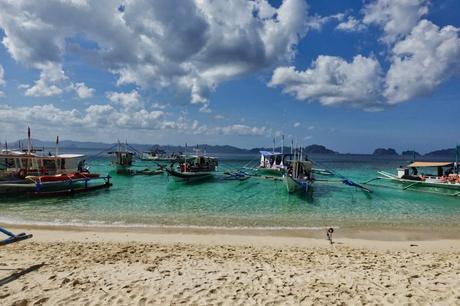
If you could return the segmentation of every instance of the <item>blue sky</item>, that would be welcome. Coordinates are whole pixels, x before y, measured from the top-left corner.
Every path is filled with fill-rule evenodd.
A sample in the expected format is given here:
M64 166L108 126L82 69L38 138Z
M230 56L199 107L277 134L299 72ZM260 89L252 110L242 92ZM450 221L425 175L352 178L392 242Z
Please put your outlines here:
M0 138L11 141L24 137L28 123L32 128L34 138L53 140L57 134L63 139L112 142L119 138L134 143L182 144L187 143L229 144L244 147L270 146L274 136L280 141L281 135L305 145L317 143L342 152L360 153L370 152L377 147L393 147L398 150L415 149L422 152L453 146L460 141L458 130L460 107L460 2L452 0L440 1L415 0L329 1L296 0L276 1L156 1L152 4L141 1L46 1L40 2L0 0L0 97ZM124 4L124 11L117 10L120 4Z

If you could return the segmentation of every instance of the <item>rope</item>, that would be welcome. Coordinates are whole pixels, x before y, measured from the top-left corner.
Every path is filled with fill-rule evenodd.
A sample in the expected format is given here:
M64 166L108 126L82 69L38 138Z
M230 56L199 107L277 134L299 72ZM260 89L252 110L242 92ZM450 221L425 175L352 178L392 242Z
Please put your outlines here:
M106 152L111 150L117 146L117 144L116 144L114 145L113 145L109 148L103 150L99 152L95 155L92 155L87 159L92 160L90 159L95 159L104 153L106 153Z
M322 164L318 162L314 161L310 159L312 162L316 164L335 175L336 176L342 179L342 183L349 186L354 187L360 188L361 190L371 193L373 191L355 182L347 177L343 175L337 171L333 170Z
M131 145L127 144L128 148L129 148L137 153L138 157L141 157L142 156L142 152L139 151L133 147Z

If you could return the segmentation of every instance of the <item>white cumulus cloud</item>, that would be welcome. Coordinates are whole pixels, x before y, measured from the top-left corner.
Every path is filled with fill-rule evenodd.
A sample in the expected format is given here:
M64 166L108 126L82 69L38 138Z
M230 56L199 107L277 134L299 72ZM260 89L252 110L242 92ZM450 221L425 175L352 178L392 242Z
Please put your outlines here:
M340 23L336 26L336 29L341 31L348 32L356 32L363 31L366 27L366 25L352 16L348 16L347 20Z
M72 83L71 88L72 89L76 92L77 96L81 99L86 99L92 97L95 91L93 88L90 88L86 86L84 82L79 82L75 83Z
M260 127L255 126L251 126L240 124L232 124L234 125L230 125L221 127L211 128L208 132L212 134L214 133L226 135L250 136L266 136L270 133L268 128L264 126Z
M2 65L0 65L0 86L4 86L6 82L4 80L4 69ZM0 98L4 97L5 96L4 92L0 90Z
M4 74L4 69L2 65L0 65L0 86L1 86L5 85Z
M40 79L26 89L26 96L49 96L62 94L61 79L53 81L49 74L54 72L47 67L52 66L62 71L64 55L69 52L90 63L94 63L117 76L117 85L132 84L142 87L159 89L171 87L189 95L192 103L199 104L206 112L210 93L222 82L241 76L261 71L291 60L295 54L296 45L307 29L305 23L307 8L305 0L286 0L278 7L274 7L266 0L249 1L245 0L223 1L199 0L160 0L156 1L138 0L124 1L124 10L118 10L119 3L108 0L64 1L59 0L31 1L20 0L14 1L0 0L0 26L5 34L2 43L13 58L23 64L40 70ZM81 39L94 43L97 48L88 48Z
M106 97L112 102L121 105L125 108L130 109L136 109L140 108L144 105L141 101L141 97L137 90L131 90L133 91L127 93L123 92L108 92L106 93Z
M24 93L26 96L39 97L45 97L58 95L62 93L63 89L58 85L67 79L62 68L62 64L56 63L48 62L43 64L37 64L36 66L41 70L39 79L35 81L34 85L22 85L21 87L25 89Z
M390 44L404 37L408 33L409 33L422 17L428 13L429 5L429 0L377 0L367 4L363 9L364 17L363 22L366 24L374 24L383 28L384 34L381 39L385 43Z
M283 86L283 92L294 95L298 100L317 100L324 105L348 104L367 109L374 108L381 104L380 98L382 81L382 73L380 63L375 59L356 55L350 63L339 57L321 55L312 63L311 67L303 71L298 71L293 67L280 67L275 70L268 86Z
M394 104L402 102L418 96L422 96L431 93L436 87L455 73L460 71L460 38L458 37L459 29L452 26L446 26L441 28L426 20L422 20L410 33L405 39L397 42L392 50L392 62L386 77L385 92L385 96L390 104Z
M388 48L388 68L385 72L378 61L373 57L355 56L351 62L340 57L320 55L306 71L298 71L293 67L278 67L273 74L268 86L279 86L283 88L283 92L294 95L298 100L316 100L325 105L347 104L362 108L369 111L381 110L387 106L409 101L414 98L429 95L443 82L460 72L460 40L459 35L460 29L449 25L441 28L422 17L428 13L429 0L377 0L367 3L363 10L364 16L363 23L351 17L345 22L338 25L336 29L341 30L351 30L367 25L374 24L384 29L380 39Z

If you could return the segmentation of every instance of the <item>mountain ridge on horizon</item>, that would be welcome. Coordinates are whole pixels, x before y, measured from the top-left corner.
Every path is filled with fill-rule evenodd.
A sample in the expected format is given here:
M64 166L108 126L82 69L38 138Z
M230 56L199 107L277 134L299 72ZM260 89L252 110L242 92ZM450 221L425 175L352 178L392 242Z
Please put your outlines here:
M231 145L219 145L197 144L198 145L186 147L190 150L196 147L204 148L211 153L221 153L244 154L259 153L259 151L272 151L274 147L265 147L243 148ZM312 154L329 154L352 155L366 155L385 156L385 154L376 154L382 150L393 151L397 154L392 153L387 156L406 156L408 151L403 151L399 154L392 148L385 149L381 148L377 148L371 153L343 153L332 150L322 145L316 144L312 144L303 147L305 153ZM101 149L99 150L109 149L118 143L109 143L89 141L59 140L59 147L62 149ZM139 151L147 151L153 148L158 148L172 152L185 152L185 146L176 145L144 144L128 143L128 145ZM455 156L455 148L449 148L447 149L440 149L421 154L417 153L418 156ZM44 147L50 149L56 146L55 141L44 141L32 138L33 147L38 148ZM18 148L21 143L23 147L27 147L28 139L21 139L7 145L10 148ZM284 152L289 152L291 147L284 146ZM277 146L274 151L281 151L281 147ZM4 148L5 144L1 144L0 148Z

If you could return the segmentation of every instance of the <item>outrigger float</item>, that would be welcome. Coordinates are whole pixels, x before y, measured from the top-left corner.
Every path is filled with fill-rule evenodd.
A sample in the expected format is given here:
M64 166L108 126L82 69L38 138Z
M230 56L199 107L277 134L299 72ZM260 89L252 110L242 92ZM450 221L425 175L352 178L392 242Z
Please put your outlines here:
M32 238L33 236L34 235L25 233L15 234L4 228L0 227L0 232L5 235L7 236L7 238L2 240L0 240L0 246L4 246L9 244L14 243Z
M363 184L385 187L396 188L392 186L377 183L377 182L385 181L395 183L399 185L401 190L407 190L437 194L455 196L460 196L460 177L458 163L456 162L413 162L405 167L399 167L396 175L383 171L379 171L380 176L372 179ZM437 174L429 174L424 172L420 172L419 167L425 171L429 169L436 169Z

